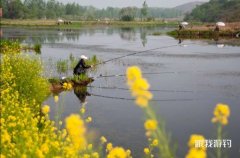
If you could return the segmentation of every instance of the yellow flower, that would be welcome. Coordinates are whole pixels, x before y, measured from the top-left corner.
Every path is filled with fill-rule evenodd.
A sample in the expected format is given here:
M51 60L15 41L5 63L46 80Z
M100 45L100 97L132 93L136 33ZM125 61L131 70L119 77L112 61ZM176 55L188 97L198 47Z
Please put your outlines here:
M156 139L154 139L152 143L153 146L157 146L158 144L158 140Z
M1 132L1 139L2 143L9 142L11 141L11 137L7 131L8 130L4 130L2 131Z
M45 142L41 147L41 151L46 154L49 152L49 149L47 144Z
M72 88L72 84L70 83L65 82L64 84L63 82L63 88L66 90L71 90Z
M191 148L185 158L206 158L207 156L206 151L202 150L197 150L199 149L192 148L192 150Z
M89 149L87 150L92 150L93 146L92 144L89 144L87 148Z
M107 142L107 140L103 135L100 139L101 143L103 144Z
M99 158L99 154L97 152L93 152L95 153L92 153L92 157L95 158Z
M54 99L54 100L56 104L59 100L59 97L56 95L55 94Z
M223 125L227 125L228 123L228 118L230 115L230 110L228 105L224 104L220 104L222 103L218 104L217 105L215 108L213 113L214 117L212 118L212 122L215 123L217 122Z
M189 148L195 148L197 142L201 143L203 145L199 147L199 149L204 150L206 150L206 148L204 144L205 144L205 140L204 136L195 134L191 135L191 136L188 143Z
M192 134L188 143L189 148L190 148L188 153L185 158L206 158L207 156L206 152L205 139L202 135L198 135L194 134L193 135Z
M131 156L131 152L128 148L128 150L126 150L127 156L130 157Z
M36 152L37 157L40 158L44 158L45 157L42 152L41 150L37 149Z
M50 107L47 105L46 105L42 107L42 111L45 115L46 114L50 112Z
M0 158L6 158L6 156L2 154L0 154Z
M87 123L92 122L92 117L87 117L86 121Z
M22 158L27 158L27 155L26 154L22 154L21 157ZM1 156L0 158L2 158Z
M123 148L119 147L116 147L112 149L107 156L107 158L127 158L127 153Z
M81 108L80 111L80 113L84 114L86 110L84 109L86 108Z
M147 156L150 152L149 148L144 148L144 152Z
M83 158L90 158L90 155L89 154L85 154L84 153Z
M150 86L146 79L142 78L141 71L138 67L134 66L133 67L129 67L127 70L127 78L128 82L127 82L130 89L133 97L136 97L136 99L135 103L141 107L147 107L148 105L148 101L153 98L153 97L152 93L148 91L150 87Z
M142 78L141 70L136 66L131 66L133 67L129 67L127 70L126 74L128 82L129 87L130 86L134 83L136 79Z
M135 101L136 104L143 108L148 106L148 100L146 98L142 97L137 97Z
M144 126L146 130L150 130L151 131L152 130L156 130L158 125L157 126L158 122L157 121L152 119L149 119L145 121Z
M108 151L111 151L113 147L112 144L113 143L108 143L106 147L107 152Z
M84 123L84 122L80 117L79 115L73 114L66 118L66 128L72 141L74 146L76 150L81 150L85 148L86 146L86 141L85 137L86 129Z

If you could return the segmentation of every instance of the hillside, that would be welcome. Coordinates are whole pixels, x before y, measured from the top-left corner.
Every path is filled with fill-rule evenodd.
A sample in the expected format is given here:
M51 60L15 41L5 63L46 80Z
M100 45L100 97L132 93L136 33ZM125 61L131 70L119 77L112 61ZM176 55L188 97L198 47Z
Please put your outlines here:
M203 5L198 6L194 9L193 9L191 13L186 15L185 20L190 20L206 22L215 22L220 21L231 22L235 22L240 21L240 0L210 0L210 2L202 4Z
M174 9L181 11L183 13L189 13L195 8L199 5L201 5L205 2L195 1L197 2L191 2L187 3L174 7Z

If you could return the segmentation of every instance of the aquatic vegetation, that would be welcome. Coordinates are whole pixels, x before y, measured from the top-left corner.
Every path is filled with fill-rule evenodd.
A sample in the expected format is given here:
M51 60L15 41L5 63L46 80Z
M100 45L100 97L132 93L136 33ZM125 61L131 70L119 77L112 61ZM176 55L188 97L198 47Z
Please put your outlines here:
M41 46L42 48L41 44L34 44L33 48L36 53L40 54L41 52Z
M58 60L56 64L57 70L57 72L61 74L62 73L66 73L68 70L68 60L59 60L59 62Z

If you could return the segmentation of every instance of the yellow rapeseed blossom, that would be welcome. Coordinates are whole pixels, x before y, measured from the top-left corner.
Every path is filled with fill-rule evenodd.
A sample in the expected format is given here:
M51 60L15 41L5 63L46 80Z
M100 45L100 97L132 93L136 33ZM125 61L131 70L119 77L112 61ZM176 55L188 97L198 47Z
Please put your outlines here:
M54 97L54 101L56 104L59 100L59 98L56 94Z
M92 153L92 157L95 158L99 158L99 154L97 152L93 152L95 153Z
M194 149L190 149L188 153L185 158L207 158L207 155L205 151L196 149L192 148Z
M157 146L158 144L158 140L156 139L154 139L152 143L153 146Z
M205 140L204 136L195 134L193 134L193 136L192 134L188 143L189 149L189 151L185 158L206 158L207 156L206 151ZM195 145L198 144L198 146Z
M206 143L204 142L205 140L204 136L195 134L194 134L192 135L191 136L188 143L189 148L195 148L195 144L198 142ZM204 144L202 145L204 146L198 147L202 150L206 150L206 148Z
M150 154L150 152L149 148L144 148L144 152L146 155Z
M50 107L48 105L44 105L42 108L42 112L45 114L46 114L50 112Z
M72 88L72 84L70 83L65 82L64 84L63 82L63 88L66 90L71 90Z
M86 121L87 123L92 122L92 117L87 117Z
M84 123L84 122L80 117L79 115L73 114L66 118L66 128L68 132L72 142L73 142L74 148L77 150L81 150L85 148L86 146L86 141L85 137L86 129Z
M108 143L106 147L106 151L111 151L113 147L112 143Z
M121 147L116 147L112 149L107 156L107 158L127 158L128 156L126 151Z
M84 109L86 108L81 108L80 111L81 114L84 114L86 110Z
M107 141L107 139L103 136L101 136L100 140L102 144L106 143Z
M145 129L151 131L156 130L158 126L158 122L156 120L152 119L149 119L145 121L144 125Z
M129 150L126 150L127 156L130 157L131 155L131 150L127 149Z
M213 116L212 121L213 123L217 123L217 122L223 125L227 125L228 123L228 118L230 115L230 110L228 105L224 104L220 104L222 103L218 104L217 105L215 108L213 113L214 117Z
M83 158L89 158L92 157L88 154L85 154L84 153Z
M93 145L92 144L88 144L87 148L88 150L92 150L93 149Z
M127 79L128 82L127 82L130 87L135 81L136 80L142 78L142 74L140 69L138 68L140 67L134 66L128 68L126 73Z
M127 79L127 83L132 93L132 96L136 97L136 99L135 103L141 107L147 107L148 103L149 100L153 98L152 93L149 92L150 85L148 83L146 79L142 78L141 70L138 67L134 66L128 68L126 73Z

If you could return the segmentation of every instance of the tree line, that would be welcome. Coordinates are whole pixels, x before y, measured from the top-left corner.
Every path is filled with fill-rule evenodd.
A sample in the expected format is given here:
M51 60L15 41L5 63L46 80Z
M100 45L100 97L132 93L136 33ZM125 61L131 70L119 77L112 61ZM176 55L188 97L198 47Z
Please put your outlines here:
M101 9L96 8L92 6L82 6L76 3L70 3L64 4L55 0L0 0L0 4L3 11L3 18L14 19L53 19L61 17L61 18L65 18L77 20L93 20L106 18L113 19L119 19L127 21L133 20L137 18L144 20L148 19L161 18L174 18L182 16L183 14L182 12L176 9L160 8L152 8L148 7L146 1L144 1L141 8L133 7L117 8L113 7L109 7Z
M196 7L191 13L186 15L185 20L190 20L206 22L211 22L224 21L229 22L240 21L240 0L211 0L207 3L203 3L205 4Z

